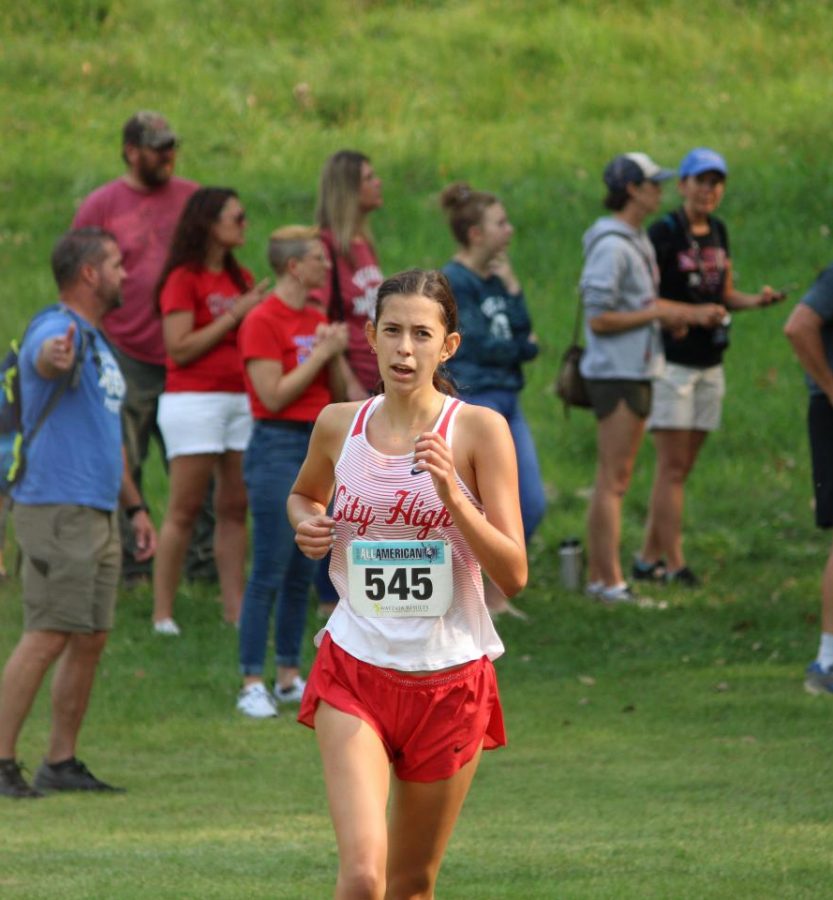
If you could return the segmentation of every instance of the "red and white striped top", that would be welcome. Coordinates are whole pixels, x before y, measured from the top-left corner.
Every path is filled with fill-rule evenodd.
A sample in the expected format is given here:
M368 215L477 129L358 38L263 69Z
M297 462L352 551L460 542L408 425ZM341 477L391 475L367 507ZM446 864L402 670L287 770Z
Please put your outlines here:
M326 626L333 640L348 653L371 664L404 671L440 670L486 656L494 660L505 650L486 610L480 566L437 494L428 472L412 474L413 454L392 456L381 453L368 442L366 432L367 421L385 400L383 395L369 399L357 412L335 468L336 484L333 506L336 534L330 567L330 576L341 599ZM356 615L348 600L347 556L351 540L446 540L452 548L454 599L446 614L438 617L370 618ZM455 419L463 402L447 397L434 428L451 446ZM458 484L475 506L481 506L458 476ZM319 644L323 631L315 639Z

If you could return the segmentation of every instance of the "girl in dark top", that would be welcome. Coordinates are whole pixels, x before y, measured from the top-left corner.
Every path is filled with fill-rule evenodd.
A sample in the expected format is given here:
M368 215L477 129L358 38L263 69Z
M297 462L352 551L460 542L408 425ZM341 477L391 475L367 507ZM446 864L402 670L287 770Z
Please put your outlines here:
M693 325L681 334L662 333L667 366L654 380L652 409L647 427L652 431L657 453L656 469L643 548L633 564L633 576L638 579L660 579L696 587L700 581L686 564L682 548L682 517L685 482L709 433L719 428L724 390L722 359L729 340L729 316L714 330ZM706 147L691 150L680 164L678 188L684 202L681 207L652 224L648 233L656 251L660 274L660 296L691 304L719 303L732 311L767 306L785 296L766 285L756 294L743 293L734 287L728 236L724 223L713 215L722 200L728 168L722 156Z
M461 395L467 402L491 408L501 414L509 425L518 459L521 507L527 543L544 515L546 502L534 441L522 411L519 396L525 381L521 364L537 357L539 347L532 328L521 286L512 268L507 252L514 230L499 199L491 193L472 190L467 183L457 182L446 187L441 194L441 203L458 246L455 257L442 268L456 297L461 333L466 337L458 353L449 361L448 368ZM524 618L523 613L507 601L492 583L486 587L486 604L493 616L505 612Z

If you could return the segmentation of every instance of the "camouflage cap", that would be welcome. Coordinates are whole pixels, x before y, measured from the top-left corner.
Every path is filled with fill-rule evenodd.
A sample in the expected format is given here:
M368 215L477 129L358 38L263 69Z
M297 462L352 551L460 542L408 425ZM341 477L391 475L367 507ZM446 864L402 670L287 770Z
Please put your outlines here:
M123 143L138 147L148 147L152 149L157 149L167 146L176 146L178 141L176 134L171 129L167 120L159 113L153 111L146 110L135 113L125 124L123 130Z

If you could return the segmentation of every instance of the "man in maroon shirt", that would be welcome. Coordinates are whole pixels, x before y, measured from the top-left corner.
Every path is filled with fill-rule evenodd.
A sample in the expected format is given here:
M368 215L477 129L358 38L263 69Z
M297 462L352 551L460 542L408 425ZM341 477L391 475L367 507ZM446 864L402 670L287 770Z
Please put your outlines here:
M161 435L156 424L157 401L164 388L166 356L155 295L155 290L179 216L198 183L174 176L178 139L165 118L155 111L139 111L124 124L122 156L127 168L122 176L97 188L81 202L72 224L74 228L98 226L115 234L122 254L126 277L122 285L123 305L104 318L103 326L115 349L118 363L128 386L122 412L124 439L133 480L141 490L141 471L148 452L151 436L158 442L165 458ZM213 522L209 509L198 522L186 566L189 577L216 577L211 549ZM123 577L127 583L148 578L149 563L139 567L133 557L130 530L122 526L124 553Z

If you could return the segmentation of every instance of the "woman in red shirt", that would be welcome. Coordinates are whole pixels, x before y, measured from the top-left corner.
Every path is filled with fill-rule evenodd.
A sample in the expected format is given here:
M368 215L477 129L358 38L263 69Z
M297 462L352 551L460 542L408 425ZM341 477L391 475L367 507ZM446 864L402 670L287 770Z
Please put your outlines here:
M193 525L211 481L215 479L214 503L216 518L214 548L226 621L237 622L243 593L246 540L246 494L242 476L242 455L251 434L251 421L236 341L238 327L249 311L267 294L267 280L252 288L252 275L238 264L232 252L245 240L245 212L234 190L222 188L202 188L191 196L180 218L160 281L158 292L167 357L166 387L159 400L158 423L165 443L170 469L168 509L160 533L154 569L154 630L159 634L178 635L180 630L173 618L174 599Z

